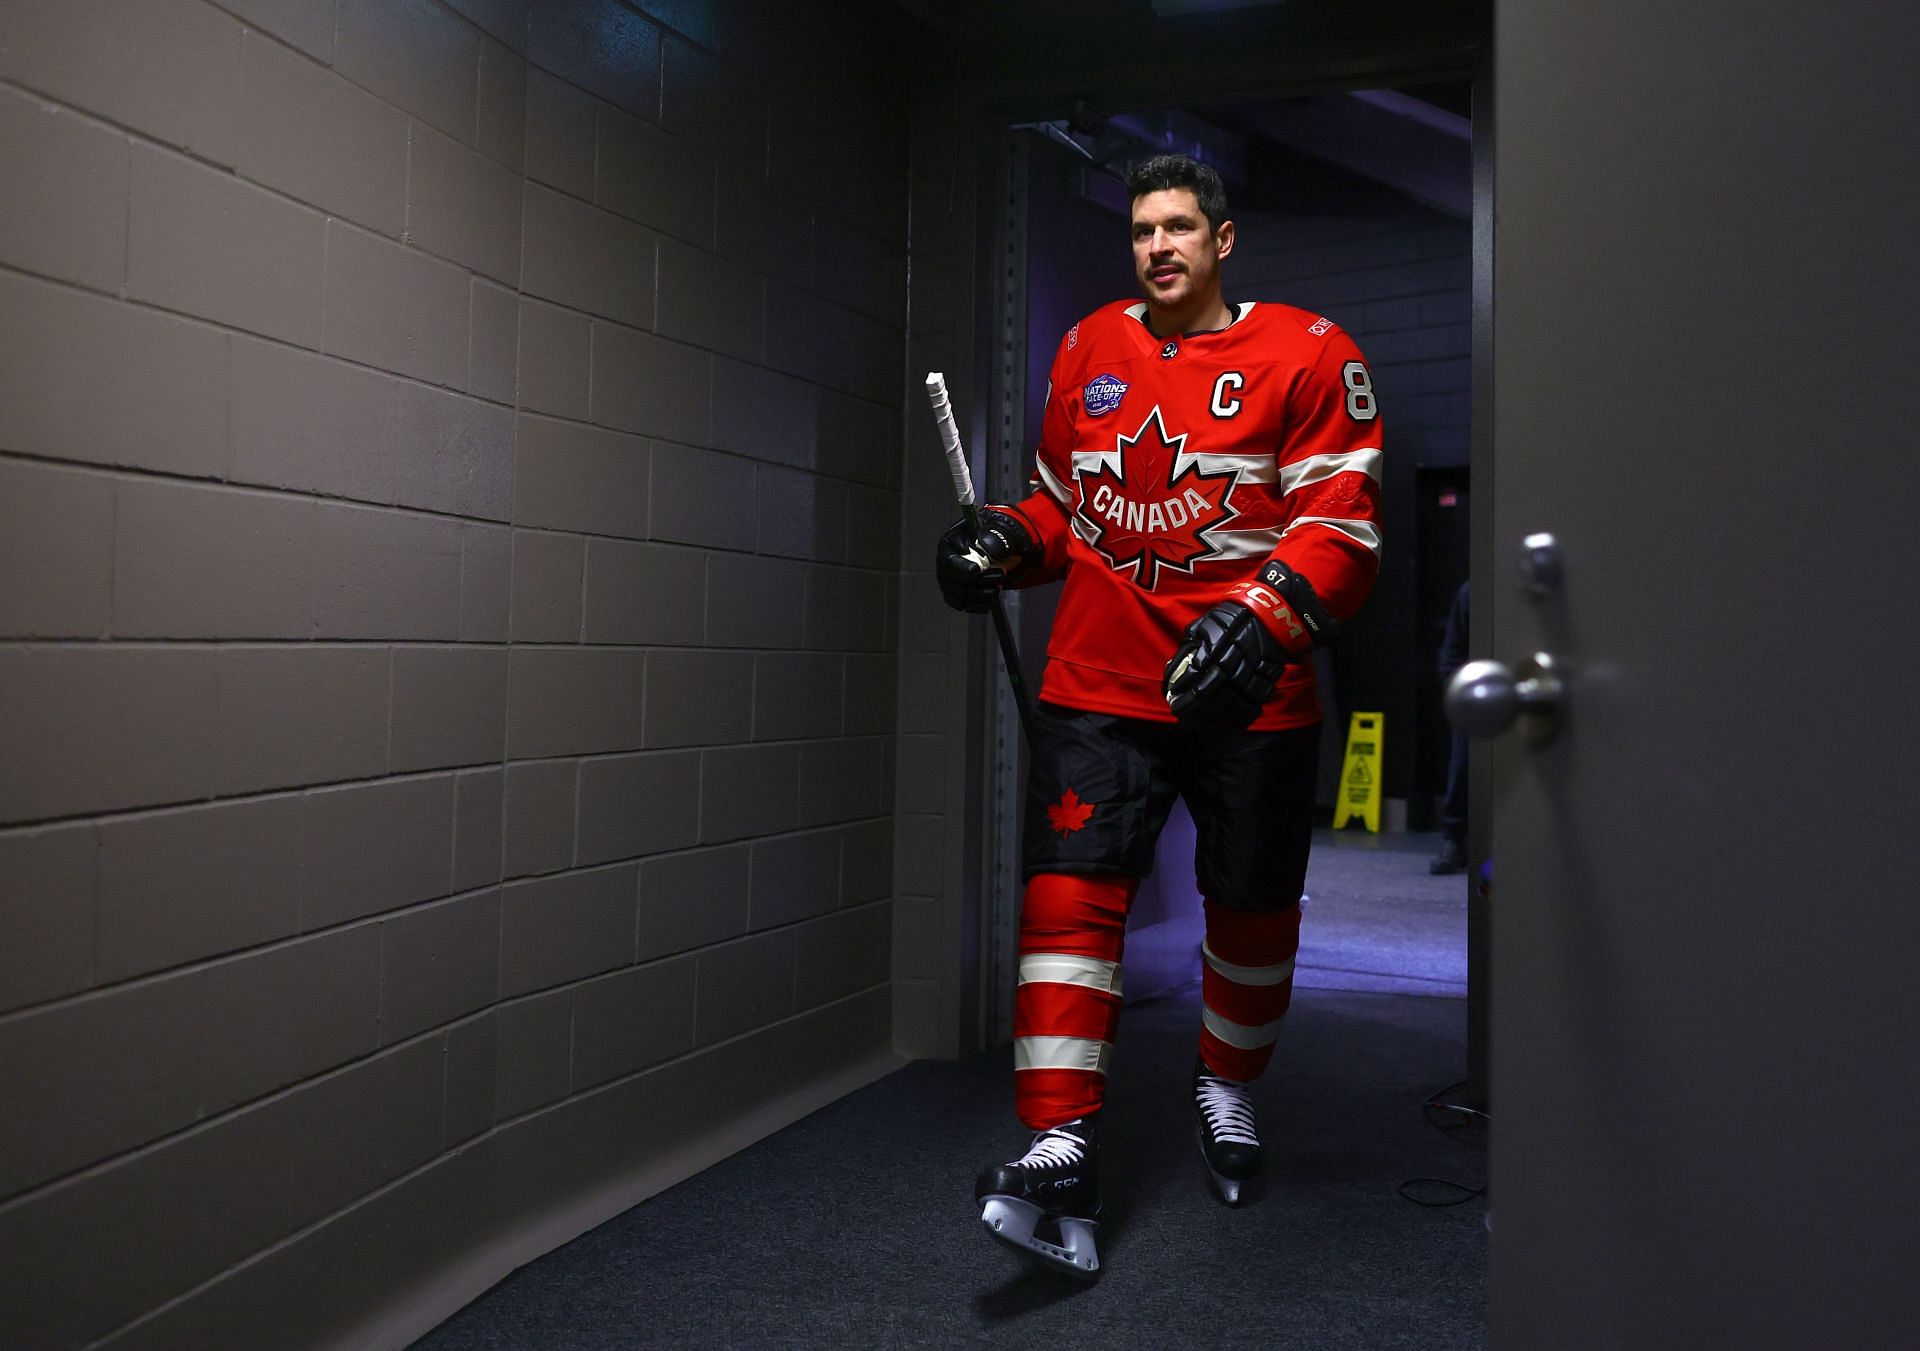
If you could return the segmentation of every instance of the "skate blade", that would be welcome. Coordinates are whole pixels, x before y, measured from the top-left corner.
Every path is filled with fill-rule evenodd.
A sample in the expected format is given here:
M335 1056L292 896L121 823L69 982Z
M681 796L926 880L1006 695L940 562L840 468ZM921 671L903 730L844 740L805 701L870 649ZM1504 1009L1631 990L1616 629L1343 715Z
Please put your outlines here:
M1203 1133L1196 1128L1195 1140L1215 1195L1229 1207L1239 1207L1247 1194L1249 1179L1238 1179L1229 1177L1214 1169L1208 1160Z
M980 1219L994 1238L1050 1268L1083 1280L1092 1280L1098 1275L1099 1267L1094 1221L1062 1216L1057 1221L1063 1243L1057 1244L1040 1237L1035 1231L1044 1213L1032 1203L1005 1196L989 1196L984 1201Z
M1242 1203L1244 1183L1242 1180L1229 1178L1209 1168L1208 1172L1214 1189L1219 1198L1229 1207L1237 1207Z

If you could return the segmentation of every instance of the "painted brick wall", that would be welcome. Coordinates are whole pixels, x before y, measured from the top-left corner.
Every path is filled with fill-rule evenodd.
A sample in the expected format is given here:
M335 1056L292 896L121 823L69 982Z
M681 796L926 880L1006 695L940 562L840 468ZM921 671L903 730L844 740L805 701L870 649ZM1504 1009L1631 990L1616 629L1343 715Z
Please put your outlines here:
M779 1100L889 1056L908 150L897 16L764 0L18 0L0 7L0 588L0 1340L36 1345L231 1342L267 1326L283 1346L335 1337L496 1239Z

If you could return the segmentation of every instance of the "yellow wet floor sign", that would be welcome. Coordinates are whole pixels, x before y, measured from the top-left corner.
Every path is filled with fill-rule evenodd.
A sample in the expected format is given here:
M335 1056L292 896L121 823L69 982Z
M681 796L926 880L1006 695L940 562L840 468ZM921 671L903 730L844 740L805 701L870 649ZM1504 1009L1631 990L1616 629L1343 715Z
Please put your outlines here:
M1371 833L1379 833L1381 796L1380 771L1384 716L1381 712L1353 712L1351 718L1332 828L1338 829L1354 818L1360 818Z

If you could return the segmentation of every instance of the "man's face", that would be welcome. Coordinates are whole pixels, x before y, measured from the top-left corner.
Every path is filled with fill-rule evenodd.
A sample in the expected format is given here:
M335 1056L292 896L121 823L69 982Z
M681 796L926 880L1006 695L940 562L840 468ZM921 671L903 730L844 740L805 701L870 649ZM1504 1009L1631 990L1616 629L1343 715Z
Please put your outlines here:
M1223 222L1217 232L1211 229L1192 189L1180 187L1146 193L1134 200L1132 207L1132 241L1136 274L1147 300L1156 307L1180 311L1210 291L1218 293L1220 260L1232 250L1233 232L1232 222Z

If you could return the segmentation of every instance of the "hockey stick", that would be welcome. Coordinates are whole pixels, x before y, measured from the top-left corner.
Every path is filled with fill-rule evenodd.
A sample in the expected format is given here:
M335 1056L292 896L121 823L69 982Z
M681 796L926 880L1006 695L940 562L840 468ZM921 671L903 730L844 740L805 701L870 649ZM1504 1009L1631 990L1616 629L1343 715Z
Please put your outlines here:
M942 373L930 372L926 378L926 389L940 433L949 470L964 519L977 530L981 523L970 471L951 409ZM997 594L992 601L991 612L1009 685L1012 691L1024 734L1032 742L1031 708L1013 635L1000 598Z

